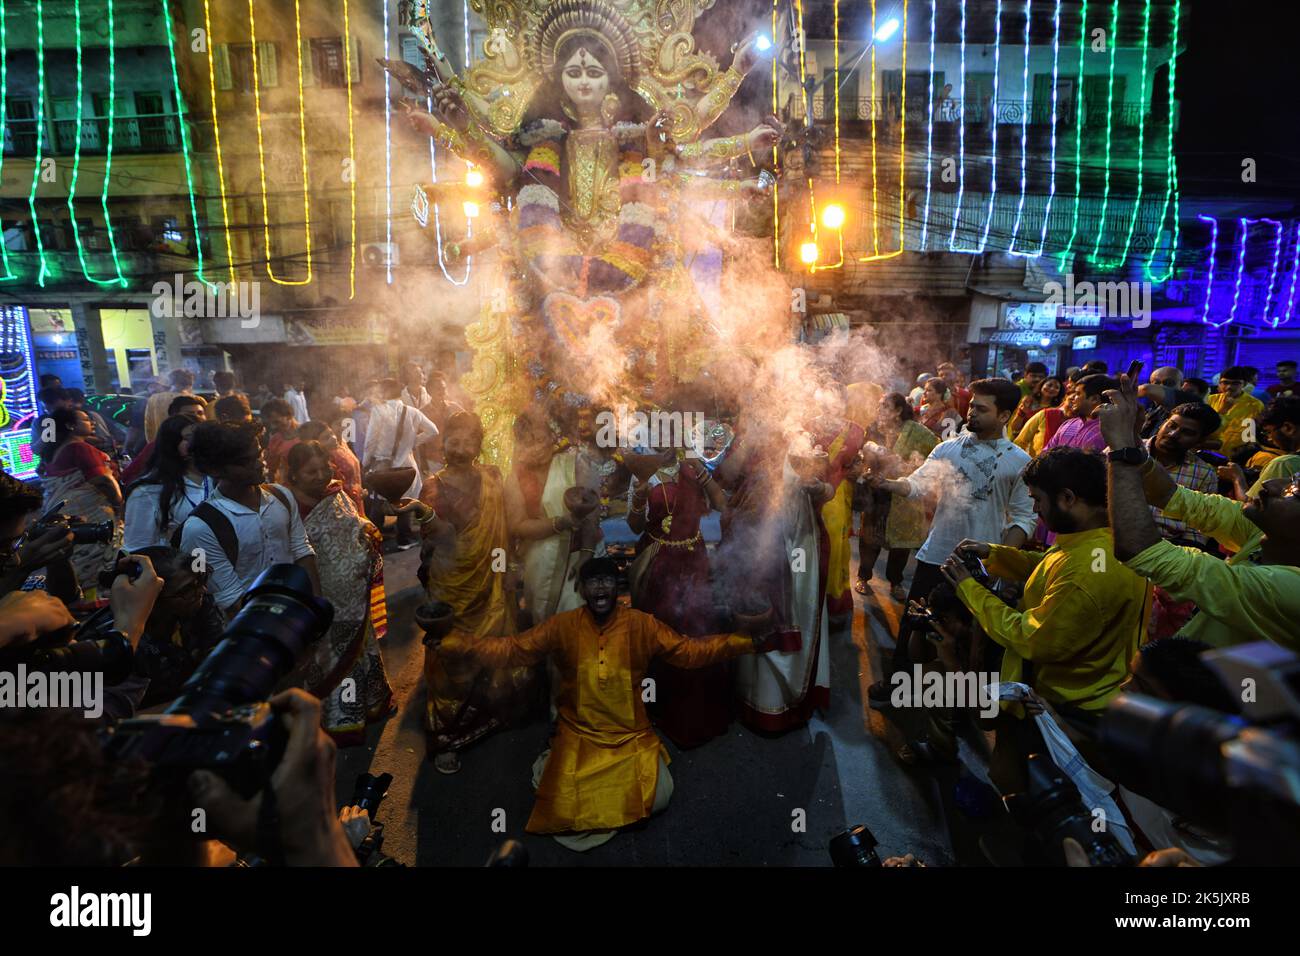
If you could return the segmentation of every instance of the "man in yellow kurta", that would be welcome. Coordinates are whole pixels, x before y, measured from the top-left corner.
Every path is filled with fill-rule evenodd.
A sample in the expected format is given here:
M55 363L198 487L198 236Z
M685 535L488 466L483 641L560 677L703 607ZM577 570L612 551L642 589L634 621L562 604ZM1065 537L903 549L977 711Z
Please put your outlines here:
M682 636L652 616L617 604L617 568L609 558L592 558L580 570L580 585L586 606L558 614L518 636L480 639L469 645L454 634L442 642L441 654L472 656L478 663L499 668L532 665L549 656L559 672L558 725L537 789L536 802L526 828L529 832L552 834L572 849L588 849L610 838L617 829L634 823L662 808L671 789L667 752L649 723L644 704L647 689L643 682L652 659L658 657L678 668L696 668L755 652L761 646L756 639L739 634L690 639Z
M1079 730L1091 730L1128 675L1128 664L1142 642L1150 607L1151 585L1117 560L1107 514L1105 461L1097 453L1064 446L1044 453L1029 464L1023 476L1037 513L1057 536L1054 545L1042 554L972 541L962 542L957 548L984 558L990 575L1025 582L1022 600L1014 610L973 578L956 554L946 562L942 571L991 640L1005 647L1000 680L1026 682ZM998 726L998 745L989 771L1004 793L1016 787L1027 752L1015 752L1030 735L1004 713Z
M1262 433L1258 420L1264 411L1264 405L1260 400L1245 392L1251 372L1244 367L1231 367L1221 373L1218 393L1208 396L1207 403L1221 416L1222 422L1220 429L1211 438L1220 440L1220 452L1230 458L1242 445L1255 441L1254 435L1257 430Z
M1271 479L1251 490L1251 499L1244 503L1179 487L1132 435L1137 403L1130 383L1122 379L1121 389L1108 395L1111 401L1100 414L1103 433L1113 450L1110 471L1110 500L1116 534L1116 551L1128 566L1168 591L1175 600L1194 600L1199 610L1179 634L1218 646L1266 639L1300 650L1296 621L1300 620L1300 483L1288 478ZM1178 547L1161 538L1148 504L1210 537L1235 554L1226 561L1196 549Z

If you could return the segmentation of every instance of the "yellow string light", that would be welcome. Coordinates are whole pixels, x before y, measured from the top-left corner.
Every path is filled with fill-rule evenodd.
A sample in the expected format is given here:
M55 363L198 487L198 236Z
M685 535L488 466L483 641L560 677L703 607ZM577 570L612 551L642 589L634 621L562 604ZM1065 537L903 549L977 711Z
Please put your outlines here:
M874 107L876 74L875 65L876 0L872 0L871 27L872 45L871 49L872 63L872 118L871 122L872 150L872 211L873 255L860 258L862 262L885 260L901 255L904 250L905 204L905 164L906 152L905 141L906 119L907 49L907 21L908 7L907 0L903 0L901 34L902 81L901 85L899 134L900 138L899 173L899 249L883 254L879 252L876 159L876 124Z
M252 47L253 83L259 163L260 184L264 216L264 234L266 269L268 276L277 284L295 286L311 284L312 276L311 243L311 228L302 68L302 48L300 2L295 0L295 24L297 51L300 133L306 253L306 277L301 280L289 280L276 277L271 266L271 247L268 200L260 103L260 83L258 67L258 48L255 29L254 0L249 0L249 18L250 40Z
M218 116L215 73L210 12L210 0L204 0L204 18L207 41L207 56L210 87L210 95L217 165L229 276L231 284L236 281L229 215Z
M803 27L803 0L796 0L796 11L798 20L796 35L799 47L799 63L801 91L805 109L805 125L813 118L808 113L813 109L811 99L807 94L807 79L805 54L806 40ZM818 244L818 218L814 182L810 174L807 179L809 197L811 242ZM842 267L844 263L843 244L843 231L837 230L839 253L839 258L836 263L820 266L810 262L810 272L824 271ZM838 86L837 84L836 108L836 126L838 130ZM838 0L836 0L835 13L838 17ZM838 63L838 47L835 54ZM838 169L838 151L836 159Z
M356 286L357 219L356 204L356 168L353 105L353 78L351 68L350 37L349 0L343 0L344 30L344 50L348 111L349 171L350 210L351 228L349 282L349 299L355 298Z

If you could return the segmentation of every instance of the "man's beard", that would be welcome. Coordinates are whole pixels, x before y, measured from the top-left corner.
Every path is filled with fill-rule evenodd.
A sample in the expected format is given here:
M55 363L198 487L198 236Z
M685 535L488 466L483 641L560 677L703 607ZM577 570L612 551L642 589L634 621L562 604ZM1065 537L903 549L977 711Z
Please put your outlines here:
M1066 534L1073 533L1078 530L1078 523L1072 515L1052 503L1044 520L1049 530L1056 534Z

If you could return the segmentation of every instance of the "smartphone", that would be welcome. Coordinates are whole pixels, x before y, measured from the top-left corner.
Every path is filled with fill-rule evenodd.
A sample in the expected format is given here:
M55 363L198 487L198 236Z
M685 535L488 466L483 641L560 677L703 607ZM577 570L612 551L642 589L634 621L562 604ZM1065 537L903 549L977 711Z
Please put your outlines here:
M1130 383L1137 385L1138 377L1145 363L1140 360L1135 360L1130 363L1127 373Z

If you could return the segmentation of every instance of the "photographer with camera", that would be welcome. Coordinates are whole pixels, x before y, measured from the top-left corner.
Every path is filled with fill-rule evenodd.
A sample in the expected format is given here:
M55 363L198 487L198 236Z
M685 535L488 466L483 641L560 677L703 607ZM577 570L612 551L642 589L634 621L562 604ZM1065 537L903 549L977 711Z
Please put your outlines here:
M1000 680L1025 683L1055 707L1090 763L1097 766L1088 746L1104 709L1127 677L1129 662L1143 638L1150 604L1150 584L1118 562L1108 519L1104 460L1095 453L1067 447L1049 450L1030 462L1023 475L1039 517L1058 538L1044 554L966 540L945 563L942 571L990 639L1005 648ZM1041 735L1032 723L1004 709L997 721L997 740L990 768L990 777L1004 794L1024 790L1027 755L1044 750ZM1014 609L974 579L963 558L972 555L987 562L989 575L1025 582L1023 596Z
M143 637L136 649L135 673L149 682L141 707L148 707L173 700L180 692L183 684L221 640L225 621L220 610L206 588L207 572L195 571L190 557L171 547L153 546L134 552L133 558L147 557L164 583L145 625Z
M99 573L112 565L122 538L121 510L123 501L115 466L108 456L87 442L94 432L94 426L84 411L65 406L50 415L55 439L53 454L46 461L42 485L46 502L67 501L61 512L73 523L77 542L71 560L81 586L91 598L97 586Z
M1296 623L1300 618L1300 482L1293 479L1272 479L1259 486L1255 496L1244 503L1179 487L1162 466L1147 453L1136 433L1140 416L1133 381L1125 374L1118 389L1107 393L1109 403L1098 413L1111 450L1109 471L1111 519L1115 530L1115 553L1131 569L1166 590L1175 601L1193 601L1199 610L1181 630L1180 634L1218 647L1264 638L1294 649L1300 646ZM1148 505L1214 539L1235 554L1226 561L1196 549L1181 548L1162 538Z
M948 674L976 673L981 670L983 635L978 623L947 581L939 581L923 602L914 601L908 605L907 612L911 643L909 658L927 669L937 668ZM907 765L956 763L958 754L956 723L966 713L976 713L980 709L977 701L969 700L960 710L952 700L939 707L925 706L925 734L901 746L896 756Z
M252 584L263 571L278 563L296 563L306 572L317 595L320 588L315 552L307 538L303 519L289 489L276 484L264 485L266 473L257 433L251 428L207 422L196 425L190 440L190 452L199 471L216 480L216 489L209 499L195 507L180 529L179 550L188 556L202 553L214 598L227 617L234 615Z
M79 624L64 605L42 592L13 592L0 601L0 671L16 673L18 681L33 673L79 674L93 677L93 690L85 690L80 680L59 686L57 690L80 689L87 702L87 717L114 720L133 715L149 683L136 672L136 650L163 584L146 556L132 555L119 559L106 605ZM52 706L71 706L53 700ZM105 695L100 699L96 691L101 687Z
M6 472L0 471L0 598L21 589L31 575L42 568L46 570L44 590L69 605L81 597L78 582L70 561L76 539L67 524L43 524L39 519L33 520L42 507L43 497L39 488L19 481Z

